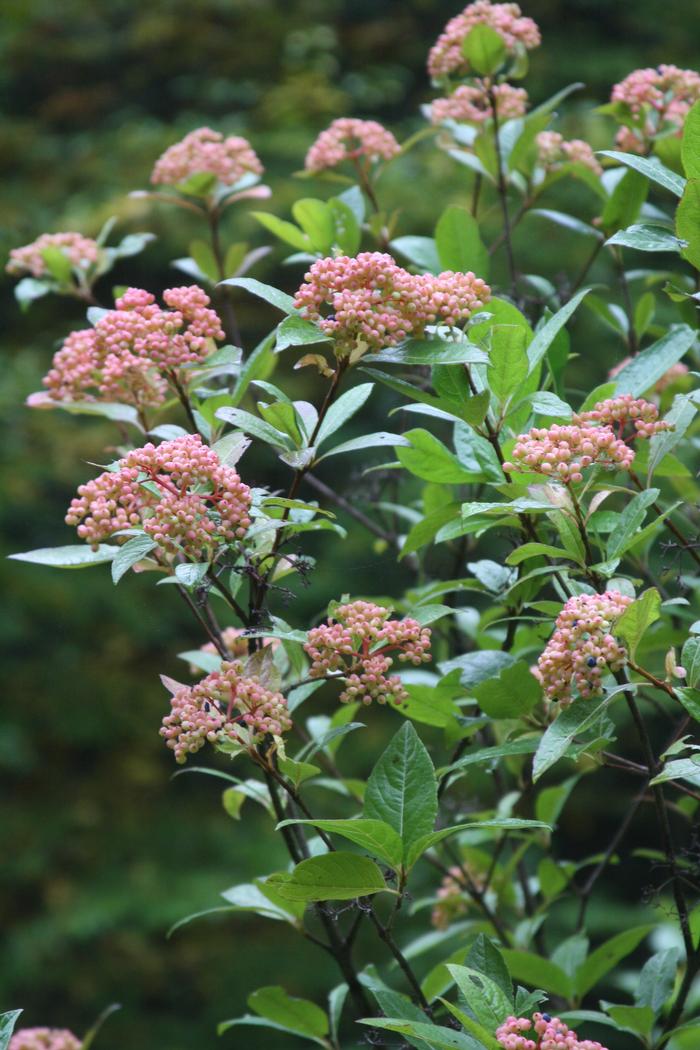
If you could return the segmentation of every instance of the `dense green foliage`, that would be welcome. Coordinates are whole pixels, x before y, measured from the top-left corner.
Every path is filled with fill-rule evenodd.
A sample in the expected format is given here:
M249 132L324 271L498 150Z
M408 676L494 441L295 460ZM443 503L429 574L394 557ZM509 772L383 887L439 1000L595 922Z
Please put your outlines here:
M287 863L283 843L274 839L266 814L248 805L242 827L219 804L221 784L198 776L171 777L172 762L155 733L165 703L156 672L183 677L176 654L203 641L169 591L131 573L113 590L106 569L63 574L10 561L2 569L7 598L2 621L8 726L0 743L0 767L15 800L7 813L2 868L4 949L0 965L1 1008L23 1005L27 1024L65 1024L84 1031L107 1001L120 1001L124 1008L103 1031L99 1047L214 1047L216 1022L243 1014L249 989L277 983L318 1003L331 983L325 960L291 931L246 915L203 920L164 938L170 925L189 913L216 905L220 890ZM2 28L7 119L2 130L6 191L2 205L2 253L46 230L77 229L94 236L108 216L118 215L118 234L152 229L158 238L139 255L121 261L99 290L106 302L112 282L158 290L178 282L169 266L201 232L195 216L126 196L146 184L151 165L164 148L201 123L247 135L263 158L273 198L259 207L285 219L299 196L326 197L335 187L290 179L314 136L334 117L351 113L374 116L404 138L424 125L417 108L432 97L424 70L426 50L453 11L452 3L336 3L301 0L290 5L257 2L136 5L43 4L11 4ZM49 296L20 316L9 279L3 285L5 328L1 396L7 422L2 458L4 546L7 552L74 542L73 531L59 525L70 495L119 440L110 424L57 413L29 412L21 403L39 384L57 340L84 323L81 303ZM573 78L587 82L556 126L603 149L611 146L613 123L592 110L631 68L664 61L693 66L692 4L673 3L674 17L660 20L655 3L613 12L608 4L532 3L546 45L533 55L527 87L535 104ZM320 559L290 603L275 610L298 626L307 626L331 598L342 595L401 596L412 572L384 542L354 526L336 549L322 533L304 547ZM430 236L446 206L469 204L470 175L427 140L386 172L381 196L400 210L396 235ZM635 848L650 847L648 816L633 819L621 867L612 866L588 916L594 944L629 928L659 921L670 897ZM583 778L557 829L557 856L577 861L604 848L630 801L630 776L602 768L594 778ZM623 294L611 288L616 313L601 307L576 312L565 393L576 406L625 353L618 323ZM565 298L591 252L588 241L532 215L513 236L519 272L541 274ZM288 252L248 214L255 204L231 209L224 222L226 239L275 246L253 272L258 279L293 293L303 270L280 264ZM344 763L365 778L400 722L394 711L371 708L366 729L343 742ZM425 417L386 418L403 399L378 386L360 424L354 419L342 437L378 430L433 428ZM632 571L652 572L665 597L684 596L693 583L687 563L665 549L656 544ZM360 505L370 505L383 484L357 460L345 460L341 486L331 469L324 477ZM599 201L578 181L553 186L546 207L567 210L589 223L600 210ZM278 321L268 307L240 290L234 300L248 349ZM440 513L444 494L431 489L415 460L391 499ZM668 299L655 286L657 315L647 319L646 345L662 338L670 322L696 324L694 307ZM243 460L245 480L272 488L287 485L288 471L255 445ZM323 380L288 368L283 373L287 395L319 402ZM463 573L464 548L430 548L432 578ZM650 646L655 669L667 645L684 640L688 624L679 617ZM553 907L549 943L571 926L571 904ZM246 1046L279 1047L278 1036L253 1027L245 1033ZM414 899L435 892L434 872L417 869ZM496 207L487 213L481 232L487 244L497 238L501 219ZM696 500L691 478L662 482L687 502ZM505 558L509 548L491 533L478 555ZM588 278L613 285L615 267L601 258ZM474 798L488 798L489 776L478 771L468 781ZM490 283L501 289L508 283L506 259L498 254ZM493 391L507 394L513 376L508 362L492 381ZM530 287L527 308L535 319L549 293ZM651 733L660 747L669 730L650 706ZM624 981L598 987L599 997L621 1001ZM432 749L441 747L441 726L419 727ZM402 937L421 932L426 912L416 911ZM623 724L621 745L636 755L632 727ZM362 932L357 954L375 952L369 930ZM441 660L451 644L448 631L437 641ZM534 660L538 647L526 638L522 652ZM610 1050L635 1045L619 1033ZM332 695L314 713L336 708ZM630 898L630 883L649 890Z

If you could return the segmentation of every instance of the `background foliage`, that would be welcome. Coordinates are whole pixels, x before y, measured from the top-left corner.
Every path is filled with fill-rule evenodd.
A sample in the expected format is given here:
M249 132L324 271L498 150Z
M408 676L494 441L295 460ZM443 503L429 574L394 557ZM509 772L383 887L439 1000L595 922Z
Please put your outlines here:
M2 562L5 604L0 615L6 720L0 739L3 796L14 800L4 816L0 909L5 944L0 961L1 1008L24 1005L26 1023L66 1024L80 1032L107 1001L121 1001L125 1009L105 1028L100 1046L179 1050L216 1046L215 1022L242 1012L246 989L281 976L273 972L282 951L295 952L295 966L284 965L289 992L313 997L320 977L320 958L274 927L245 919L189 927L165 945L165 930L182 915L210 905L223 885L243 879L258 853L252 813L244 836L216 804L216 783L188 776L169 782L173 762L156 735L165 700L154 670L178 674L174 653L194 642L187 615L135 576L113 590L98 572L75 577ZM46 230L76 229L93 236L109 215L119 216L119 232L152 228L159 239L127 265L130 282L156 291L174 282L167 260L183 253L193 232L173 211L128 201L126 193L145 184L153 161L167 145L201 123L248 135L267 167L275 214L284 215L301 187L291 179L315 133L337 115L374 115L403 137L422 124L417 107L431 96L424 66L427 49L458 4L425 0L164 0L152 5L7 0L0 30L0 79L4 100L0 153L4 190L0 204L0 254ZM6 426L0 454L3 542L6 552L62 542L55 526L101 440L101 424L27 411L21 403L44 373L56 340L82 321L80 306L49 296L21 318L6 279L1 288L4 323L0 394ZM527 87L535 103L574 78L587 84L567 110L567 133L585 134L596 146L609 146L612 128L590 111L630 69L663 61L698 68L693 0L671 0L661 20L655 0L615 6L604 0L532 0L526 11L541 25L545 46L534 53ZM421 146L391 170L385 189L411 220L400 232L429 233L439 204L460 201L462 175L444 155ZM353 592L376 591L376 575L399 571L356 531L342 548L343 560L312 575L297 605L300 622L343 589L351 572ZM572 372L583 389L603 380L610 358L606 332L590 315L579 316L577 338L590 349ZM518 257L554 279L558 272L558 233L534 225L517 232ZM646 903L625 900L625 875L593 918L593 929L609 932L643 921ZM570 857L591 853L598 834L582 791L562 830ZM239 307L248 346L269 327L269 313L250 297L242 296ZM291 290L299 273L279 269L277 247L255 275ZM262 232L242 210L235 210L235 236L264 244ZM248 1047L274 1046L274 1037L253 1031L245 1036ZM614 810L616 776L599 773L597 790L608 790Z

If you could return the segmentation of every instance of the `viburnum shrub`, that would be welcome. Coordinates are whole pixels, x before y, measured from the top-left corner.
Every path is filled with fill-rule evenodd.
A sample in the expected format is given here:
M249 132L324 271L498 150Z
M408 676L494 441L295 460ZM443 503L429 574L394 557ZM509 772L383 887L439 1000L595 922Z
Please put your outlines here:
M190 283L165 290L122 288L113 303L100 282L116 251L78 233L45 234L10 256L22 303L52 290L90 301L87 323L66 336L31 407L105 416L116 424L116 447L97 474L90 466L65 515L74 542L14 556L59 569L109 564L115 585L133 570L163 585L154 601L184 600L192 616L192 646L182 656L182 681L164 677L162 738L178 764L194 755L227 781L224 808L238 820L255 801L288 852L288 864L225 890L217 921L235 924L238 911L286 924L328 956L328 983L314 1002L292 997L296 978L284 955L270 961L271 984L250 994L251 1013L220 1026L268 1025L279 1045L376 1046L499 1050L623 1050L638 1043L650 1050L697 1047L700 958L698 838L700 658L697 450L700 444L697 323L700 270L700 75L665 65L628 74L605 106L609 150L557 131L557 111L572 87L533 107L519 81L541 34L516 4L478 0L453 18L430 51L427 68L437 91L422 131L404 144L377 122L341 116L310 145L301 177L346 187L329 199L301 198L288 219L256 211L259 224L292 248L287 292L244 275L268 249L225 244L221 220L229 204L269 196L256 152L245 139L200 127L157 158L145 199L194 211L206 234L178 264ZM432 238L411 230L409 218L383 200L382 173L418 144L447 152L464 173L464 199L443 209ZM586 258L553 277L522 272L512 231L526 220L534 237L544 221L556 225L563 249L588 241ZM629 928L624 912L609 938L596 911L618 864L632 901L646 893L646 924ZM342 541L350 529L395 571L377 578L374 594L357 593ZM324 591L323 561L344 570L344 593L326 593L311 622L301 622L293 598L309 576ZM594 856L572 856L569 804L579 793L600 836ZM270 333L253 349L240 336L235 304L242 293L258 296ZM73 1050L86 1045L64 1030L26 1029L12 1036L11 1050ZM618 355L601 366L575 322L583 309L612 331ZM287 396L284 377L304 367L308 401ZM570 213L549 193L562 179L575 179ZM611 800L608 766L628 790ZM265 461L287 481L260 484ZM370 424L388 406L386 430ZM630 828L644 844L631 856ZM400 427L409 412L421 426ZM583 369L593 390L578 389Z

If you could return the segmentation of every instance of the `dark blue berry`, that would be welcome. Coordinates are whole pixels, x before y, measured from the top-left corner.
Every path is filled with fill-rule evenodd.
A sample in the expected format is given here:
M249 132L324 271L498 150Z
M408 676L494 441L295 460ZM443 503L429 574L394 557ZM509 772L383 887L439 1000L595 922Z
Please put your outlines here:
M548 1014L544 1013L543 1015L542 1013L542 1018L545 1022L549 1023L551 1020L551 1016Z
M591 657L588 658L587 663L590 668L592 668L596 666L597 662L595 658L591 656Z

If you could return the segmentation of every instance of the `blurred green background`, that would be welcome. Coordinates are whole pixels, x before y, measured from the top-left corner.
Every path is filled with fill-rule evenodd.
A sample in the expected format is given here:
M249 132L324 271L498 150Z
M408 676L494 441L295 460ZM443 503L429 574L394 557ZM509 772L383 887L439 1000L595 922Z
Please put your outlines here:
M192 625L169 591L130 575L114 590L105 569L70 574L0 561L5 598L0 616L4 701L0 756L3 808L0 920L4 940L0 964L0 1008L23 1006L26 1024L64 1024L82 1032L108 1001L124 1004L99 1041L103 1050L200 1050L218 1045L215 1022L242 1012L248 989L281 981L292 991L320 999L330 980L324 960L275 924L239 917L192 925L165 942L167 926L185 914L215 904L219 890L283 862L263 820L253 811L242 828L223 813L215 780L191 776L170 780L174 764L156 734L165 701L157 674L184 675L175 653L199 643ZM418 107L432 96L423 67L429 47L458 4L436 0L161 0L141 5L129 0L5 0L0 28L0 77L4 118L0 127L0 255L51 230L76 229L93 236L108 216L119 216L118 233L151 228L159 238L140 256L122 263L112 279L157 290L182 281L168 265L199 231L179 211L127 200L128 191L146 186L152 163L164 148L201 123L247 135L264 161L275 213L286 216L291 202L311 188L291 178L315 134L337 115L374 116L403 137L422 125ZM4 552L73 541L62 521L65 505L115 434L99 423L24 409L25 396L38 388L57 341L84 321L79 305L50 296L22 316L13 300L11 280L3 278L0 395L5 425L0 454L1 514ZM541 26L545 45L533 54L527 89L538 102L573 79L586 82L560 125L608 146L611 128L590 111L629 70L662 61L699 67L697 0L658 0L613 5L607 0L532 0L525 9ZM460 200L466 172L427 144L393 167L382 192L402 209L399 233L428 233L445 204ZM378 571L387 590L396 571L359 533L314 573L289 615L298 625L344 590L373 592ZM522 263L555 278L562 261L556 250L561 234L532 226L518 234ZM611 353L596 322L581 321L590 349L578 381L591 386L603 378ZM275 322L267 308L243 296L239 305L247 348ZM227 217L229 236L261 245L266 238L243 208ZM596 842L585 805L578 807L567 825L574 852ZM301 271L281 268L278 247L255 274L291 291ZM229 1046L276 1047L276 1038L240 1028L224 1038ZM248 482L269 482L263 457L246 467ZM618 900L617 921L624 926L627 914Z

